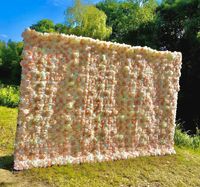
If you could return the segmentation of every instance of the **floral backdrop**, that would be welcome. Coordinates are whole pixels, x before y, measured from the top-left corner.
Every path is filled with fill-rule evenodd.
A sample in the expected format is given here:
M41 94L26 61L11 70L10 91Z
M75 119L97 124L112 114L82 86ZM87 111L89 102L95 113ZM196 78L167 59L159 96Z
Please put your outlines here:
M181 53L177 52L162 51L158 51L145 47L134 47L127 45L101 41L83 37L77 37L72 35L56 34L44 34L28 29L23 34L24 41L23 58L21 62L22 70L22 77L20 89L21 98L19 108L17 131L15 144L14 161L14 169L21 170L36 167L45 167L53 165L63 165L69 163L73 163L114 160L119 159L125 159L137 156L175 154L173 136L174 138L176 108L177 102L177 94L179 90L179 81L181 65Z

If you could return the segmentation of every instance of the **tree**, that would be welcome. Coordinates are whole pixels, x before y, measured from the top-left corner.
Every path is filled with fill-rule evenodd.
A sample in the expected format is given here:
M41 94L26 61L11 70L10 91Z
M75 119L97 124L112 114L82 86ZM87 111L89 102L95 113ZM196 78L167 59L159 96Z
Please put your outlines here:
M4 41L0 41L0 69L3 64L2 56L3 52L3 50L6 46L6 43Z
M75 0L74 2L74 6L67 8L65 12L66 21L66 25L69 27L74 28L77 26L81 26L81 25L83 21L83 16L82 16L86 10L85 11L86 7L86 6L83 5L81 1L82 0Z
M180 81L180 89L178 102L177 115L177 119L180 119L185 122L184 125L185 130L190 130L193 132L195 132L197 124L200 124L200 115L199 111L200 101L200 91L199 87L200 81L200 42L198 39L198 33L200 29L200 13L199 9L200 5L200 0L186 0L182 1L174 0L165 0L157 10L158 19L157 20L157 27L158 25L157 34L160 47L165 47L169 50L174 51L178 51L182 52L183 60L182 69L182 73Z
M197 39L200 40L200 32L198 32L197 35Z
M66 25L59 23L55 25L55 32L62 33L66 33L64 34L70 33L70 30Z
M111 37L109 38L113 41L122 42L126 43L133 44L133 42L130 36L130 33L137 30L140 26L148 23L152 21L155 17L156 1L152 0L147 1L131 0L120 1L114 0L106 0L102 2L101 2L96 5L99 9L105 12L108 18L107 24L112 27L113 31ZM132 36L132 38L134 37L136 36Z
M106 21L107 17L105 13L94 6L90 5L86 5L82 4L80 0L75 0L75 2L74 6L67 9L65 13L66 19L66 25L71 28L70 33L78 35L86 36L102 40L107 39L110 35L112 31L111 27L107 27L106 25Z
M44 19L37 22L37 23L32 25L30 28L39 32L43 32L41 33L48 32L46 33L56 32L55 30L55 26L52 20L46 19Z
M9 40L7 44L3 43L5 42L0 42L0 80L3 82L10 84L14 84L18 85L20 83L21 75L21 66L20 68L21 55L23 47L23 42L14 42L10 40Z

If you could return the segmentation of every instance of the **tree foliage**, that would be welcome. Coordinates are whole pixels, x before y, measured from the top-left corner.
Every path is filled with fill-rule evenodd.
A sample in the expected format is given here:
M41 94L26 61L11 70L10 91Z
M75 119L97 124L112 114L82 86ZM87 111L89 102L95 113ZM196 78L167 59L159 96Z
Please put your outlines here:
M18 42L8 41L8 43L7 43L0 41L0 80L3 82L11 84L19 84L21 76L21 68L19 63L21 59L21 55L23 46L23 42Z
M72 34L91 37L97 39L104 40L108 38L112 32L112 28L106 26L106 21L107 17L105 13L94 6L92 5L85 5L79 0L75 0L74 6L72 7L67 8L65 12L65 17L66 21L65 24L60 23L56 24L52 21L48 19L44 19L39 21L35 24L33 24L30 28L43 33L45 32L50 33L55 32L59 33Z
M30 28L39 32L46 33L63 33L70 34L70 28L65 25L66 24L59 23L55 24L52 20L47 19L43 19L37 22L37 23L32 25Z
M129 33L139 29L140 26L148 23L154 20L155 16L155 10L157 6L156 1L152 0L146 1L132 0L124 1L110 0L106 0L101 2L96 5L99 9L104 11L108 17L108 19L107 24L112 27L113 31L110 39L113 41L128 43L132 43L131 39L130 38Z
M70 27L70 33L78 35L86 36L102 40L109 38L110 35L112 31L112 28L106 26L106 21L107 17L105 13L94 6L92 5L86 5L82 4L80 0L75 0L75 2L74 6L67 9L65 13L67 26Z
M55 32L55 26L53 21L48 19L44 19L39 21L35 24L34 24L29 28L36 30L36 31L44 33L44 32L49 33Z
M184 0L180 1L176 0L168 0L163 2L157 10L157 35L158 47L164 47L169 50L174 51L178 51L182 52L183 60L182 71L182 75L180 81L180 88L178 103L177 115L177 119L180 119L185 122L184 126L186 130L190 130L194 131L198 124L200 125L200 114L199 110L200 102L200 91L199 87L200 83L200 42L198 39L198 33L200 29L200 0Z

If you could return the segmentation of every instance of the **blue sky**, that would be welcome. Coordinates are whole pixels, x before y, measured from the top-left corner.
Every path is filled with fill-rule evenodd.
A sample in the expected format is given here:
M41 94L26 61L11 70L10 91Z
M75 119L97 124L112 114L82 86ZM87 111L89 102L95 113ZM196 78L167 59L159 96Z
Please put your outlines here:
M24 30L26 28L30 26L40 20L45 18L53 20L56 23L63 23L64 21L64 11L65 11L67 7L72 6L73 2L73 0L1 0L0 9L0 40L2 40L6 41L10 39L14 41L22 41L21 34ZM93 3L97 3L101 0L89 0L89 2Z

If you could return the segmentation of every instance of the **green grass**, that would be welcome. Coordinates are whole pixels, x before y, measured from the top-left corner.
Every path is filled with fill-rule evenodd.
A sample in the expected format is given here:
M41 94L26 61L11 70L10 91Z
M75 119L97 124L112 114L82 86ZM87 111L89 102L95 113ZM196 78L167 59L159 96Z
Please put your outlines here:
M55 166L47 168L36 168L24 171L12 173L12 168L13 158L12 156L16 125L17 111L16 107L13 109L5 107L0 107L0 129L1 127L0 136L0 186L30 186L30 184L37 186L57 186L61 187L64 186L99 187L97 186L106 187L113 186L126 187L130 186L147 187L147 186L154 187L162 187L160 186L169 187L187 187L185 186L195 187L200 186L200 151L199 147L192 146L196 140L191 140L191 138L177 129L175 139L177 144L176 149L177 154L173 155L149 157L141 157L132 159L113 161L98 163L88 163L73 165L59 166Z
M154 157L141 157L133 159L113 161L108 162L77 165L58 166L54 166L49 168L36 168L24 172L25 177L30 175L39 180L44 180L53 185L58 186L116 186L167 186L196 186L194 187L200 186L200 159L199 152L195 152L191 150L187 150L176 148L177 154L173 155Z
M0 107L0 154L12 154L13 152L13 148L15 136L17 121L17 114L18 110L17 109L9 108L1 106Z
M0 85L0 105L4 106L13 107L17 107L19 102L19 87L17 86L12 86L1 84Z

